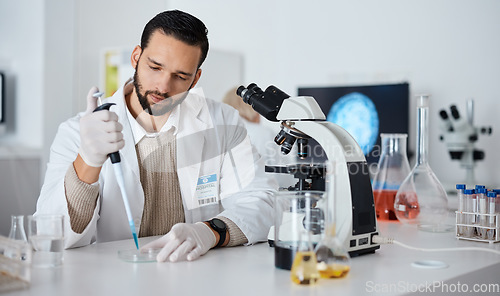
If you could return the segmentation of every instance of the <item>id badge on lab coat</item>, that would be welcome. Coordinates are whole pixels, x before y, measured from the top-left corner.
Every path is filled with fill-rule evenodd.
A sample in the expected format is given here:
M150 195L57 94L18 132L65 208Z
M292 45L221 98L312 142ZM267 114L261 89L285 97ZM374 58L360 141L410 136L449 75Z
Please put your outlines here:
M208 175L199 177L196 188L195 197L195 202L197 202L196 206L199 207L217 203L218 190L217 185L217 174Z

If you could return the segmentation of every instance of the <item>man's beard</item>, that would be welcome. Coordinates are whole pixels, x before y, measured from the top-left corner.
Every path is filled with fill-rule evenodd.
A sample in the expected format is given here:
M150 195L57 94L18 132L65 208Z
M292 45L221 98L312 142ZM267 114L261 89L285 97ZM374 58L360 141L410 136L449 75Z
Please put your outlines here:
M161 116L170 112L178 105L187 97L188 91L170 97L168 93L161 93L158 91L148 90L142 93L142 86L139 80L136 67L134 75L134 80L133 82L138 99L144 111L153 116ZM150 104L147 99L147 96L151 94L163 98L161 102L154 104Z

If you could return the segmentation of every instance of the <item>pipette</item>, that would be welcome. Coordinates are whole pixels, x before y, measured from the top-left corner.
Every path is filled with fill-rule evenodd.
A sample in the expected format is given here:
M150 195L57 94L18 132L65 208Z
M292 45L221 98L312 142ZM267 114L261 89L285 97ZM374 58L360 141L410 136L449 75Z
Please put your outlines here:
M102 105L101 96L105 95L104 94L103 92L97 92L93 94L93 97L98 99L98 106L101 106ZM96 111L95 109L94 112Z
M113 165L114 170L121 193L126 212L129 222L130 227L134 240L137 249L139 249L138 239L137 236L135 224L132 215L130 207L129 202L125 188L125 184L123 175L123 171L121 165L121 159L118 151L108 155ZM115 103L104 103L106 104L99 105L93 112L104 110L108 110ZM98 100L101 104L100 97L104 94L101 92L97 92L92 96L99 99Z

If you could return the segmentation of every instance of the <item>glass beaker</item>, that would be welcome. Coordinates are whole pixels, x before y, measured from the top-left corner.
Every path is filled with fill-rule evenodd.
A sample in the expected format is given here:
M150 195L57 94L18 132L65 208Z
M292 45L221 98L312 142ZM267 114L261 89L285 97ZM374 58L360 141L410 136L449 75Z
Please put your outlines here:
M11 226L8 238L16 240L20 240L26 242L27 242L27 238L24 227L24 216L22 215L12 215L11 218Z
M447 205L448 204L447 195L442 185L432 170L428 162L428 153L429 95L419 95L417 101L417 137L416 164L410 173L405 179L401 185L397 193L394 206L397 218L403 223L414 224L418 225L419 229L428 231L437 232L451 231L452 227L448 225L444 225L448 210Z
M325 214L324 223L325 230L322 239L317 245L315 249L317 264L317 268L321 277L324 278L341 278L346 276L350 270L350 257L344 243L338 238L336 228L337 223L335 212L338 211L336 204L337 197L335 193L335 164L331 161L326 161L325 195L324 202L325 200L324 210Z
M377 172L372 183L374 198L376 214L378 220L387 221L398 221L395 213L394 206L395 199L398 189L410 172L410 168L407 156L407 134L389 134L381 133L381 155L378 163Z
M291 270L294 259L298 250L301 245L303 246L302 241L307 238L314 247L321 239L324 228L324 211L320 208L324 193L323 191L280 191L275 196L275 234L274 238L275 266L282 269ZM309 233L307 237L302 236L304 232Z

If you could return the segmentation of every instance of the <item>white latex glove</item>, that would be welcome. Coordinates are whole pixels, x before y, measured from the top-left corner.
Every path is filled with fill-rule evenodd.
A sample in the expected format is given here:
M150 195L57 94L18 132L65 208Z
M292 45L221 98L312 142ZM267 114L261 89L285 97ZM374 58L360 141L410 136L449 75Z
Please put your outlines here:
M95 108L97 108L97 98L92 97L94 93L98 92L98 88L92 87L87 96L87 108L85 114L80 120L80 135L81 143L79 151L80 155L87 165L95 167L101 167L106 160L109 154L118 151L124 147L124 143L122 131L123 127L118 121L118 116L113 112L106 110L102 110L94 113Z
M168 233L162 237L142 247L141 250L154 249L163 248L157 256L157 262L163 262L167 260L172 262L188 260L189 261L195 260L204 254L216 244L216 238L211 228L201 221L194 224L178 223L174 225Z

